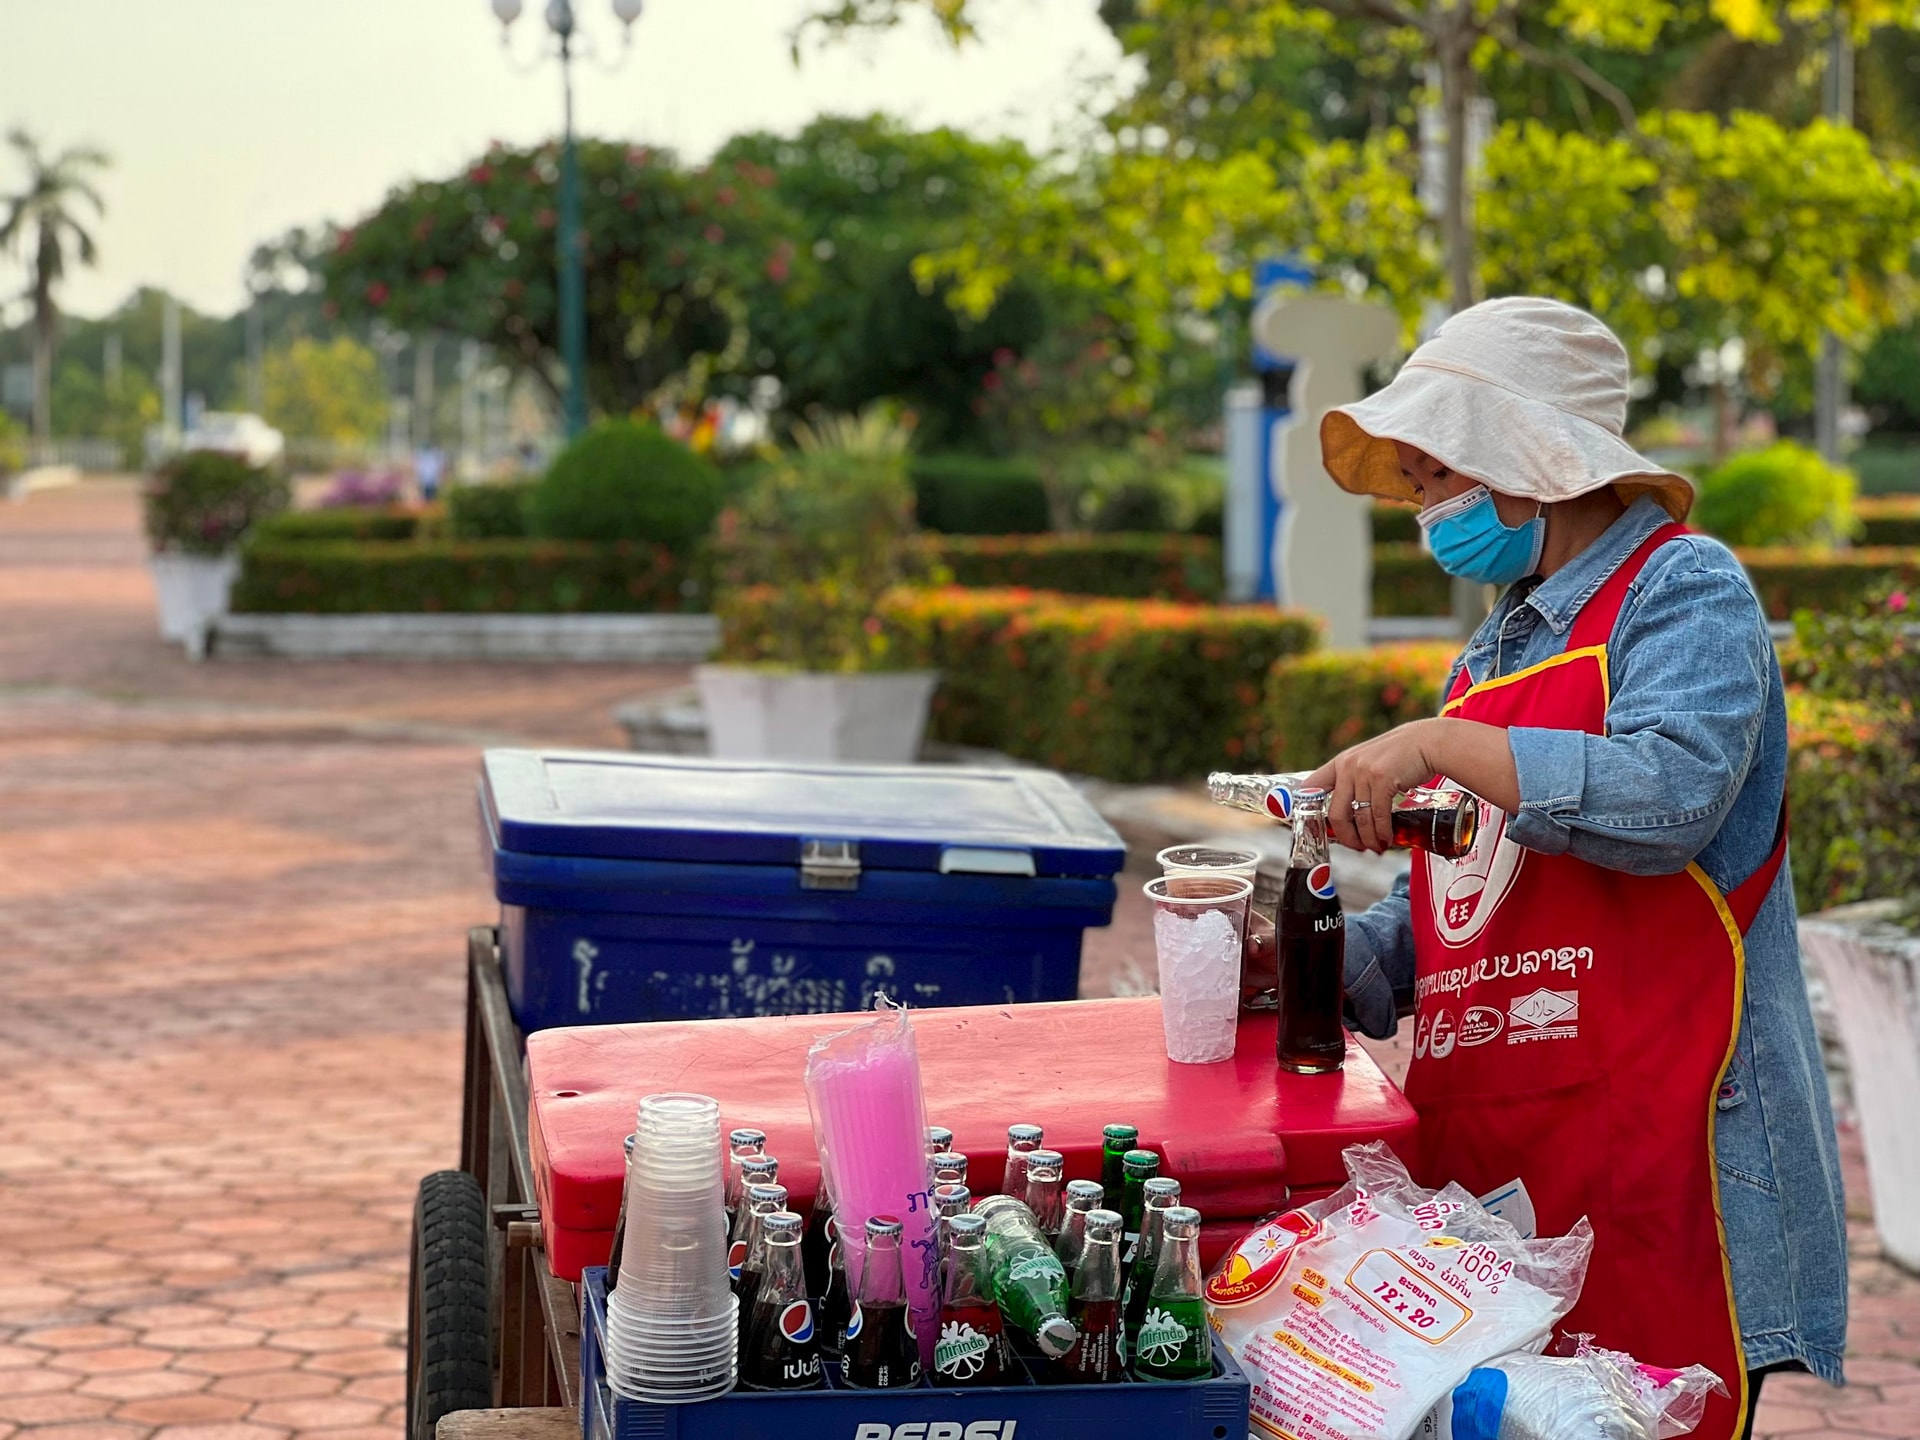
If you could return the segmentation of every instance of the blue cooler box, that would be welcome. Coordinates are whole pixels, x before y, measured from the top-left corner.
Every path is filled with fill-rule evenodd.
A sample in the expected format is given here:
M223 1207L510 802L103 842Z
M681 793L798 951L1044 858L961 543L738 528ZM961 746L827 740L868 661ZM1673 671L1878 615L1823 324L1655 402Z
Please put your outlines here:
M1058 776L1045 771L734 763L615 753L490 750L484 755L480 802L496 895L501 903L504 976L515 1019L526 1032L562 1025L859 1010L881 991L914 1005L965 1005L1075 999L1083 929L1110 922L1125 846L1098 814Z

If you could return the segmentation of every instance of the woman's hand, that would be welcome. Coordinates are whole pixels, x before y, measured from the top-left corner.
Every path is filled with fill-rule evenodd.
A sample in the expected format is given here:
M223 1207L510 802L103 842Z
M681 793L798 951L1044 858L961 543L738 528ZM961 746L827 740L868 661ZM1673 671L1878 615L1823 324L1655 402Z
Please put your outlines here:
M1392 847L1391 812L1394 795L1429 782L1442 770L1437 755L1443 720L1423 719L1406 723L1338 754L1310 776L1306 784L1330 790L1329 825L1332 838L1349 848L1380 853Z
M1380 853L1391 847L1391 807L1394 794L1425 784L1442 775L1499 808L1515 814L1521 806L1518 775L1506 731L1500 727L1454 718L1430 718L1409 722L1340 753L1308 777L1307 785L1330 789L1329 818L1331 837L1349 848Z

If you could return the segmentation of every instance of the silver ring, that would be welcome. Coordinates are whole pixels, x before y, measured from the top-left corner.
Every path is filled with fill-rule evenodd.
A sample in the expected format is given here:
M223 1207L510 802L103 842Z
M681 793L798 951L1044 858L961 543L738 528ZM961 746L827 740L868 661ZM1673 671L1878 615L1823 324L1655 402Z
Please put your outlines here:
M1355 811L1371 808L1372 802L1364 800L1357 800L1350 802L1351 808Z

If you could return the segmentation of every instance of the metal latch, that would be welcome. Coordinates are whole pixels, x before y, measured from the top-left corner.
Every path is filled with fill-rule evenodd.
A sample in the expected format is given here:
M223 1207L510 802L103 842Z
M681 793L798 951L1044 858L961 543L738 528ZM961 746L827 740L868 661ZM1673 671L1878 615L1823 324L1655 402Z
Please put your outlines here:
M801 884L804 890L857 890L861 871L858 843L853 841L808 839L802 841Z

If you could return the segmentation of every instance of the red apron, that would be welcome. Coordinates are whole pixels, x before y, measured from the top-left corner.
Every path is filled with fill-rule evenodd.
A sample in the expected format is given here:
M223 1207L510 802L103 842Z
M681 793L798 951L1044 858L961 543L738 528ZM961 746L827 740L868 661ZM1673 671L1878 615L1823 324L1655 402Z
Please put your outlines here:
M1562 1235L1583 1215L1591 1221L1595 1244L1581 1299L1561 1328L1658 1366L1707 1365L1727 1383L1731 1399L1713 1398L1697 1440L1731 1440L1745 1423L1747 1382L1720 1217L1714 1139L1717 1094L1732 1056L1742 998L1744 934L1773 882L1785 850L1784 821L1768 862L1732 895L1723 896L1697 864L1678 874L1644 877L1524 849L1505 836L1506 814L1484 804L1477 845L1459 861L1416 856L1410 890L1417 959L1415 1049L1405 1092L1421 1115L1419 1177L1430 1186L1454 1179L1479 1195L1520 1177L1533 1198L1540 1235ZM1581 609L1562 654L1517 673L1473 685L1463 670L1442 713L1482 723L1603 733L1610 694L1607 645L1629 585L1656 548L1685 531L1673 524L1655 532Z

